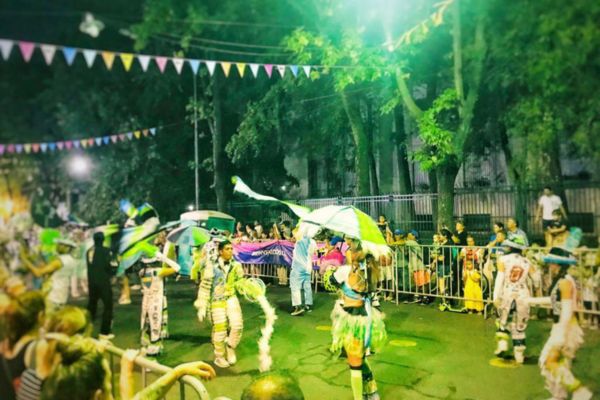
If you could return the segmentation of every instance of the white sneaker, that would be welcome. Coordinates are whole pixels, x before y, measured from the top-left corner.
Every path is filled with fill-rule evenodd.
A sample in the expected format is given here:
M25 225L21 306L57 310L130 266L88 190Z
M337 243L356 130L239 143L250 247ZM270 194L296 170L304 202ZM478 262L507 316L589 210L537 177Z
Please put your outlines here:
M230 366L230 365L226 359L221 357L217 357L219 358L215 358L214 363L217 367L224 368L229 368Z
M111 333L112 334L103 335L105 334L99 334L98 339L101 340L105 340L109 341L115 338L115 335Z
M227 361L230 365L234 365L237 361L236 352L235 354L235 349L232 348L228 346L226 348L226 357Z
M516 346L514 349L514 355L515 361L519 364L523 364L525 359L524 354L525 349L524 346Z
M131 299L129 298L120 297L118 301L119 304L122 305L127 305L131 304Z
M141 285L137 284L133 285L130 288L130 290L132 290L136 291L141 289Z
M494 353L497 357L508 350L508 342L505 340L499 340L497 343L497 347Z
M593 394L587 387L582 386L573 392L572 399L575 400L588 400L592 398Z

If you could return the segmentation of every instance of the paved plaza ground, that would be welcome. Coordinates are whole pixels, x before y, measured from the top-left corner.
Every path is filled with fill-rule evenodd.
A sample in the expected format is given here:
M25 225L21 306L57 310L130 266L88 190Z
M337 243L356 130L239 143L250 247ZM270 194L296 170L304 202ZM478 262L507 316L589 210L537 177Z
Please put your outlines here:
M480 400L529 399L544 399L549 397L544 388L537 364L537 359L550 330L550 323L545 321L531 321L528 330L527 364L520 366L506 364L501 367L490 365L493 358L495 323L492 319L486 320L480 316L441 312L432 306L387 303L382 306L387 316L387 325L390 342L382 353L369 358L383 399L476 399ZM268 296L278 313L276 328L271 344L275 370L285 370L297 378L307 399L351 399L348 369L344 360L331 356L328 350L330 339L330 323L329 316L335 296L327 293L316 294L314 312L298 317L289 316L289 288L268 287ZM213 356L210 341L210 326L197 321L192 303L195 295L193 285L188 282L169 283L169 329L172 337L166 342L165 353L157 360L171 367L182 362L198 360L213 361ZM257 373L257 341L264 321L257 305L242 301L245 323L243 339L238 352L238 364L227 370L217 369L218 378L205 384L213 399L219 395L239 399L243 389ZM586 330L586 343L579 351L575 364L575 374L596 393L600 392L600 332ZM133 292L131 306L116 305L114 328L116 335L115 344L120 347L138 347L140 298L139 292ZM178 398L177 391L173 389L168 398Z

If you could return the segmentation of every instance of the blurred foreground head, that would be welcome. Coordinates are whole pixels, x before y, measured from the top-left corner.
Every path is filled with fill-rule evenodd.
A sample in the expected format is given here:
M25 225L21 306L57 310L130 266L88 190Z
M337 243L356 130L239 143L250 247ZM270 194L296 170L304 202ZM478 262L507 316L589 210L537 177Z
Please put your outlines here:
M272 372L261 375L253 380L244 390L241 397L242 400L304 400L304 396L297 382L294 378L287 374L279 372Z

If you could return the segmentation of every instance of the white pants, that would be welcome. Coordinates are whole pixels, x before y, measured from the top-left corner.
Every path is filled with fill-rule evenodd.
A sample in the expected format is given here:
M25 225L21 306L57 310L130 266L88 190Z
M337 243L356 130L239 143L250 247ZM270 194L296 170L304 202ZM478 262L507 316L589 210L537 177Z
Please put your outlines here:
M226 300L216 301L211 302L210 308L212 323L212 335L211 339L214 347L215 358L224 358L226 355L226 346L236 349L241 339L243 328L243 320L241 308L238 300L236 296L232 296Z
M310 273L307 273L303 271L299 271L298 269L292 269L290 276L290 285L292 300L292 306L296 307L302 305L302 290L304 290L305 305L312 306L313 302L312 296L311 277Z

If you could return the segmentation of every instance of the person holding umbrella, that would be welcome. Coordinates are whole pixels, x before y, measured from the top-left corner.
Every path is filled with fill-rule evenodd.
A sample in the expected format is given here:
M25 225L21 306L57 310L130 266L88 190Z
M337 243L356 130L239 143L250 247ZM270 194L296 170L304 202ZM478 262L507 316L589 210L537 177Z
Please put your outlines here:
M351 264L328 270L324 277L324 281L326 290L333 291L339 290L341 294L341 301L337 302L332 313L332 339L331 351L335 353L343 349L347 355L347 360L350 368L351 386L354 400L368 399L372 400L379 399L377 387L371 368L365 357L369 351L378 353L387 339L383 314L377 307L377 298L378 278L380 273L377 259L371 254L364 251L359 240L353 238L351 249Z

